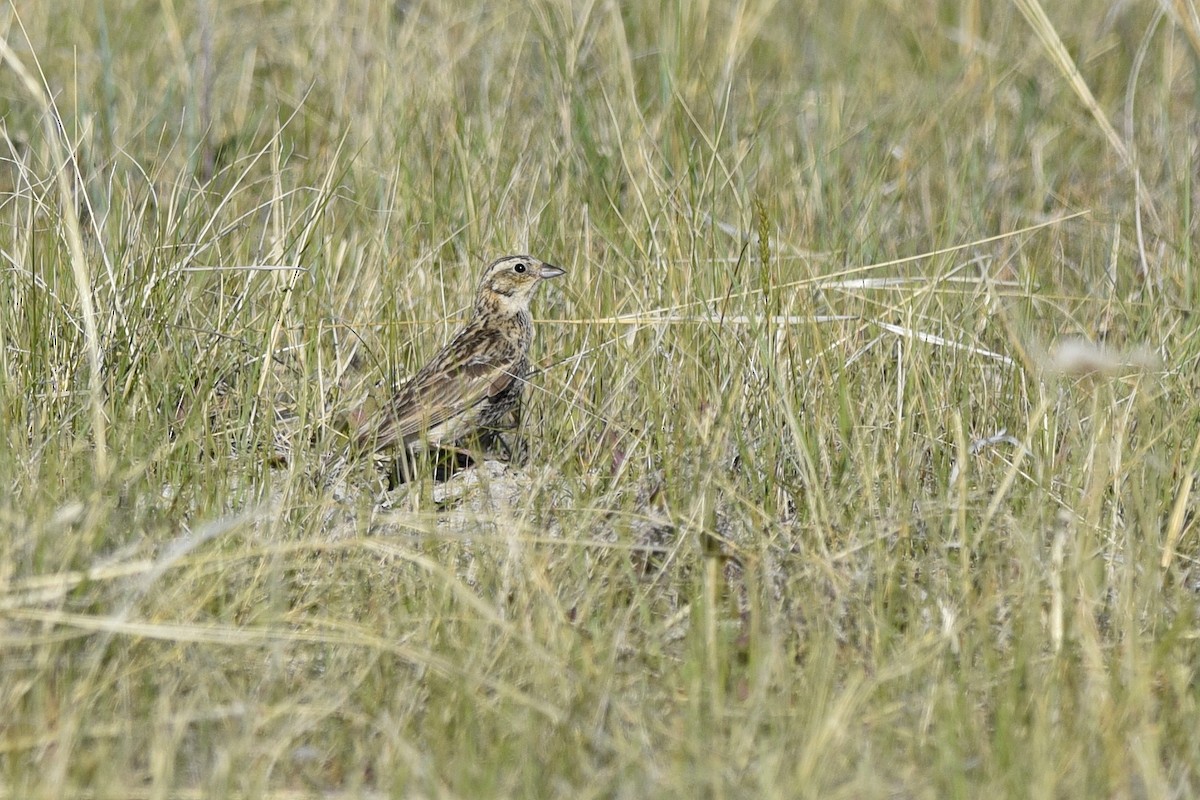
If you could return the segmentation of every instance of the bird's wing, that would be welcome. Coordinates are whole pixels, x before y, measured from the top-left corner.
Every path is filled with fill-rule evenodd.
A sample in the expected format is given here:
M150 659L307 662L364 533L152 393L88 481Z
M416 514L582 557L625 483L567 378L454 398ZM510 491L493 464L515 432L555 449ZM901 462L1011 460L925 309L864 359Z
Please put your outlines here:
M401 387L394 401L381 416L379 425L363 432L359 440L379 448L383 448L438 425L488 399L493 398L523 376L516 374L520 360L520 350L501 336L492 336L484 331L464 331L412 379Z

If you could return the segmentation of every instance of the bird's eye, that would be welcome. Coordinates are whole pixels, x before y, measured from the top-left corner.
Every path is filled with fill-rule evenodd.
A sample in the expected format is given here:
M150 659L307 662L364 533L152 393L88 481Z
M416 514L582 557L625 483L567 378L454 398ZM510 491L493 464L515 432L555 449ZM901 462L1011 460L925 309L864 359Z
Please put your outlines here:
M525 263L519 261L514 267L515 272L520 274L526 272L527 267Z

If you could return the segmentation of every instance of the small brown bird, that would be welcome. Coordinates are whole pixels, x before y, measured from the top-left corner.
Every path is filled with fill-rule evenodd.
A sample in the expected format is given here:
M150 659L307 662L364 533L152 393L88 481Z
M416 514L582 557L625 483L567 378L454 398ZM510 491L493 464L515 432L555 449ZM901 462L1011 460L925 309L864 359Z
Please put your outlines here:
M394 398L358 431L356 438L360 447L374 452L401 444L408 452L450 446L477 433L498 429L508 414L518 408L528 369L528 352L534 333L528 304L541 281L563 275L565 270L524 255L502 257L488 266L478 287L472 319L412 378L400 387Z

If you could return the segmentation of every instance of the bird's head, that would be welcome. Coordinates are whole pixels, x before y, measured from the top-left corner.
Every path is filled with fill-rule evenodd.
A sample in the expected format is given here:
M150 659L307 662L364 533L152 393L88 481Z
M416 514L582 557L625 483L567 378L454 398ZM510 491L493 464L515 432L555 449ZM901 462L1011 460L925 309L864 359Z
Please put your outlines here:
M566 271L527 255L505 256L491 263L485 271L479 286L477 305L482 304L510 313L516 313L527 309L531 297L539 284L544 280L563 275Z

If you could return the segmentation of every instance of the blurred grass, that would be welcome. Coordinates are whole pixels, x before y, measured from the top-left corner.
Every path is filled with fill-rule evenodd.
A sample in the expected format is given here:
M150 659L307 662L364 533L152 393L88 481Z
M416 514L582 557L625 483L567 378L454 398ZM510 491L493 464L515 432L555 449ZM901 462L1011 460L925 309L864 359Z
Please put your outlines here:
M0 469L0 784L4 796L458 796L1189 797L1199 792L1196 477L1199 435L1194 192L1197 81L1193 4L1054 3L1036 33L1038 3L747 2L510 4L61 2L48 0L0 10L9 59L0 74L0 305L3 436ZM338 494L314 477L337 450L344 373L397 380L419 366L461 320L483 262L511 251L529 251L570 271L538 298L537 376L526 421L528 496L490 516L383 510L364 474ZM1114 371L1053 373L1055 343L1082 337L1135 364ZM289 465L270 463L282 395L298 415ZM100 370L91 367L77 267L87 268ZM1069 76L1071 63L1113 129L1107 134ZM51 109L21 80L16 63L38 78ZM71 256L71 218L78 219L85 262ZM665 517L673 527L660 542L643 531ZM64 175L49 130L69 157Z

